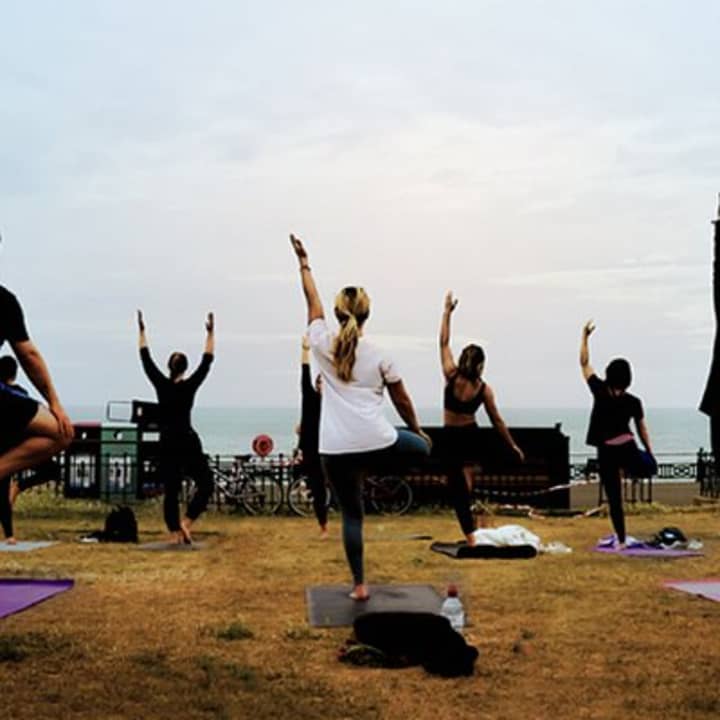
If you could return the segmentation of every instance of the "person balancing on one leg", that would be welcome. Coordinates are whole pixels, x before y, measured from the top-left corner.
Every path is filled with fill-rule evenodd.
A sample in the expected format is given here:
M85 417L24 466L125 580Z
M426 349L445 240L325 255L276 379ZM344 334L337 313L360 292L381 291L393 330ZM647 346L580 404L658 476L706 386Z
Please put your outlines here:
M182 352L173 352L168 359L169 377L164 375L157 367L152 359L148 345L142 312L138 310L139 347L143 369L156 391L159 405L160 445L160 456L159 473L164 485L164 518L174 543L192 542L191 526L206 508L213 489L212 475L199 437L192 427L191 414L195 396L200 386L207 376L214 357L214 318L212 313L208 314L206 325L207 335L204 353L200 365L189 378L184 377L189 365L187 358ZM185 519L180 520L178 504L183 478L186 474L195 481L196 490L188 505Z
M621 470L642 477L655 474L657 467L653 457L649 435L641 400L627 391L632 379L631 363L621 357L613 360L607 365L605 381L599 378L590 364L588 341L596 326L590 320L583 326L580 353L581 372L594 398L586 443L597 448L600 479L607 496L612 524L615 531L617 548L624 549L626 542L626 533L623 507ZM630 419L634 420L638 434L646 450L646 454L641 453L629 426Z
M0 520L8 544L15 544L12 516L12 506L20 487L10 480L14 474L41 464L69 446L74 434L73 426L59 399L46 364L38 348L30 338L27 330L21 305L13 293L0 285L0 347L7 340L20 364L35 388L48 403L47 408L9 384L0 383Z
M312 495L313 509L320 528L322 538L326 539L328 535L328 512L326 487L319 454L319 432L322 390L322 379L319 374L314 383L311 376L310 353L310 345L306 334L302 340L301 369L301 383L302 411L299 429L299 443L298 448L301 454L300 462Z
M307 252L299 239L291 235L290 240L297 258L308 314L308 340L322 377L323 389L320 422L319 449L323 469L338 498L342 514L343 543L353 579L352 599L362 601L369 599L369 590L364 580L363 543L363 482L370 469L398 455L429 455L431 442L420 427L412 401L405 388L396 366L387 353L366 338L364 329L370 313L370 299L363 288L354 286L344 287L335 298L334 313L339 325L336 333L328 325L321 300L313 278ZM401 418L407 423L409 429L396 429L385 416L383 407L385 387Z

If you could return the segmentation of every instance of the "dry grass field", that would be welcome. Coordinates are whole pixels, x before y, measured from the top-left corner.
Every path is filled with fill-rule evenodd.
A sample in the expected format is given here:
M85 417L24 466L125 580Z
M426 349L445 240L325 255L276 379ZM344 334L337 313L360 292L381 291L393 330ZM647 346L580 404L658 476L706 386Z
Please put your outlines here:
M447 680L430 676L421 669L388 670L348 667L336 661L337 650L349 633L348 629L316 630L306 624L304 586L348 581L336 516L330 541L320 542L310 519L256 518L210 514L199 525L206 549L190 553L149 553L130 546L87 546L73 542L82 531L100 527L105 508L84 503L50 503L31 497L21 499L16 526L24 539L60 539L60 545L26 554L0 554L0 577L66 577L76 579L75 589L0 622L0 695L4 717L10 720L58 720L288 718L435 720L439 718L518 720L634 719L715 720L720 716L720 604L661 588L661 580L720 577L720 510L646 512L628 518L631 534L651 534L665 525L677 525L705 542L705 558L672 561L607 557L588 550L609 529L606 518L519 521L547 541L556 539L574 548L572 555L540 557L530 561L455 561L429 551L429 542L403 539L416 532L451 541L459 534L450 513L396 518L367 518L366 551L369 582L430 583L441 589L450 581L458 582L472 625L465 634L482 652L473 678ZM151 505L138 512L144 541L161 538L160 507Z

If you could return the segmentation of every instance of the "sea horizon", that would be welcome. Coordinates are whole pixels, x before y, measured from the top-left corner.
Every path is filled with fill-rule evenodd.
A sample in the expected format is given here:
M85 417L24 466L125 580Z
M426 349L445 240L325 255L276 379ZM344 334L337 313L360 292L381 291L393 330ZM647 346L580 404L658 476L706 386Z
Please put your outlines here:
M253 438L260 434L266 434L273 438L275 452L291 453L296 442L295 428L300 419L299 406L215 405L198 404L193 411L193 423L201 438L206 451L211 454L241 454L250 452ZM645 407L645 414L654 451L658 456L671 455L681 459L694 457L700 448L709 448L709 431L707 418L694 407ZM502 409L504 419L510 428L517 427L553 427L560 422L560 430L570 437L570 455L593 455L595 450L584 443L590 411L589 407L508 407ZM70 405L67 409L74 422L98 422L105 426L124 425L129 418L129 404L116 403L112 405L111 419L106 416L107 405L99 404ZM417 407L417 413L422 425L442 425L442 407ZM388 405L387 412L392 422L401 425L401 420ZM490 426L487 417L482 412L477 416L480 426Z

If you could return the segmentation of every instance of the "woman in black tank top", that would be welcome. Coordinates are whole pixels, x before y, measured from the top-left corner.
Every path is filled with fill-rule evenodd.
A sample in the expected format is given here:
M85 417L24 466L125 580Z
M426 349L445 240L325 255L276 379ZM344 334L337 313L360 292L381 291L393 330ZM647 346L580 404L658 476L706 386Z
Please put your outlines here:
M440 331L440 351L442 368L446 383L444 393L444 426L454 430L445 432L446 442L445 454L453 459L448 471L448 482L455 510L468 544L473 545L475 525L470 507L473 478L472 465L460 462L476 439L473 429L477 428L476 413L483 404L490 422L496 428L520 462L524 461L524 454L514 441L497 407L492 389L482 378L485 356L482 348L472 344L464 348L456 365L450 347L450 318L458 302L449 291L446 296Z

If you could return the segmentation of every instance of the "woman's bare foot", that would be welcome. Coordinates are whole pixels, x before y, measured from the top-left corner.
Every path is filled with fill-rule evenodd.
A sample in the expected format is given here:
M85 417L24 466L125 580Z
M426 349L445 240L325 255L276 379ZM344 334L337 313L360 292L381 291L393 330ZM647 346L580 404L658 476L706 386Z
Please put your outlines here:
M168 540L169 544L184 544L184 538L182 532L178 531L170 533Z
M369 598L369 593L367 585L363 584L357 584L354 588L349 597L356 601L367 601Z
M190 529L192 525L192 521L188 518L184 518L180 523L181 527L180 534L182 538L182 542L188 544L192 544L192 537Z
M9 484L9 498L10 506L13 506L17 498L20 493L20 489L19 484L16 479L13 478Z
M6 538L5 542L7 545L11 545L13 546L17 544L17 539L13 536Z
M476 539L474 533L470 533L466 535L466 540L468 548L469 547L474 547L476 544Z
M320 538L321 540L325 540L329 538L327 525L321 525L320 528Z

